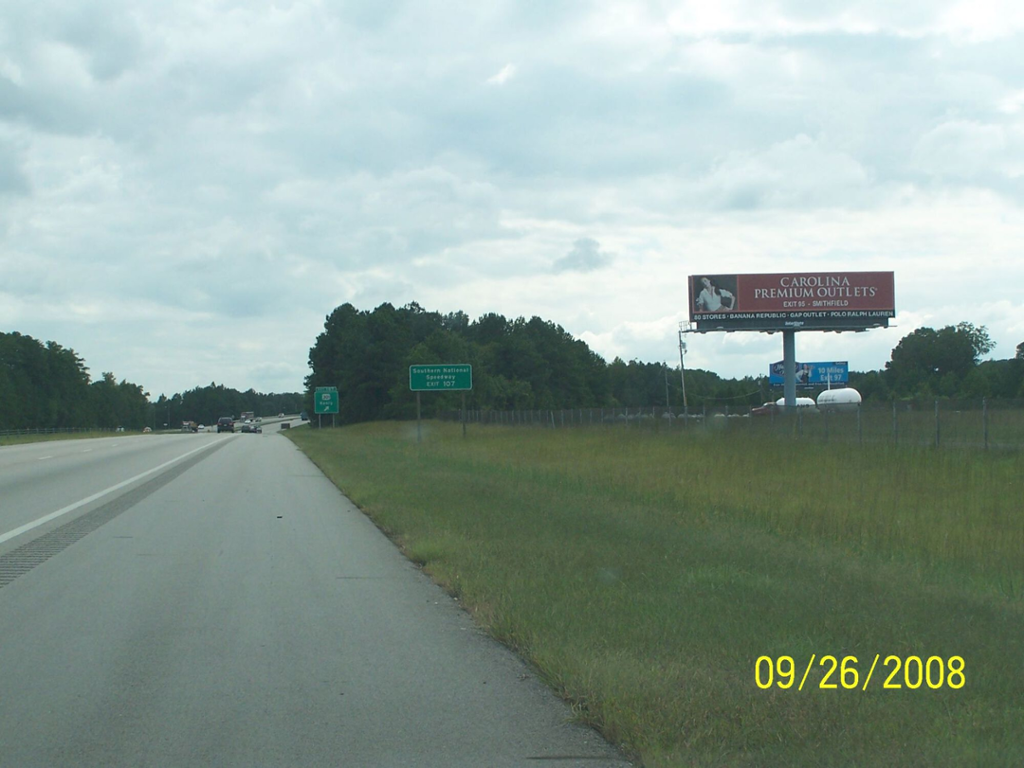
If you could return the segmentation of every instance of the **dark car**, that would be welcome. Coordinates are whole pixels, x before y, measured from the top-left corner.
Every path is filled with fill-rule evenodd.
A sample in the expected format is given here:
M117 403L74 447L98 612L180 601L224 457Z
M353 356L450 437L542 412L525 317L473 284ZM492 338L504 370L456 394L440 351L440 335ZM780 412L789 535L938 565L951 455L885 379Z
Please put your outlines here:
M234 420L230 417L219 417L217 424L217 431L218 433L226 431L234 433Z

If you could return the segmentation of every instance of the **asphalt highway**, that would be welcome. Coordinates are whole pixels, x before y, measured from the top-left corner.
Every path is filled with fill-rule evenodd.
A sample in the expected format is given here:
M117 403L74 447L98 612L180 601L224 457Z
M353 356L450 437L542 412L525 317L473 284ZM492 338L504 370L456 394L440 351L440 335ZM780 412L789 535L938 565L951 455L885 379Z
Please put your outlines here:
M263 434L151 435L0 447L0 766L251 766L437 767L571 766L620 768L629 764L590 729L568 723L571 712L517 658L478 630L464 611L411 564L288 440L268 424Z

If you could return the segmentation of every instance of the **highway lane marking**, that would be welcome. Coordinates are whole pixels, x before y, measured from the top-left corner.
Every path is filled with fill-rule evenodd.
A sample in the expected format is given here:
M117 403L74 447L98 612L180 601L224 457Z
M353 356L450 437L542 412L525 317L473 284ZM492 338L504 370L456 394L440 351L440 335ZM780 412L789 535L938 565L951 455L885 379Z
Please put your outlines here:
M0 545L7 541L63 515L73 511L106 495L131 484L147 476L160 471L179 461L203 450L207 450L220 442L219 440L190 451L153 468L92 495L3 534L0 534Z
M38 457L37 456L37 460L39 460L39 461L53 458L53 455L46 455L48 456Z

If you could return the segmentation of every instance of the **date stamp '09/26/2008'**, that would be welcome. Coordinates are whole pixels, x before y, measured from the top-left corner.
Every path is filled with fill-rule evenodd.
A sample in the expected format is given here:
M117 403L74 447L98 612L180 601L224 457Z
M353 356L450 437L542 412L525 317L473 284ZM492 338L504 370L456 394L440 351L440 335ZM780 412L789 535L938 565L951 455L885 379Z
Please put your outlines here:
M755 681L759 689L765 690L775 687L786 690L798 683L797 690L802 691L816 662L822 677L810 687L822 690L868 690L882 655L876 654L869 668L855 656L838 657L831 655L818 656L813 653L801 675L792 656L759 656L755 663ZM964 659L960 656L952 656L947 659L937 656L928 657L887 655L874 685L884 690L917 689L937 690L943 688L958 690L964 687L966 680ZM862 677L863 668L867 668L867 673Z

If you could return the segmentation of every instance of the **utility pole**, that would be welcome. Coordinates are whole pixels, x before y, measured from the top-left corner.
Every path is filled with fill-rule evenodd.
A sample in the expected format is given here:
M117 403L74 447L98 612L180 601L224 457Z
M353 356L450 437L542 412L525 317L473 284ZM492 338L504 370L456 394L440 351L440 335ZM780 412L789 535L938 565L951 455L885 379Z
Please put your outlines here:
M684 415L688 415L688 404L685 383L685 371L684 356L687 349L687 346L683 339L684 329L684 323L679 323L679 347L682 391L683 399Z
M670 407L669 391L667 362L663 363L663 367L665 383L665 392L666 408Z

